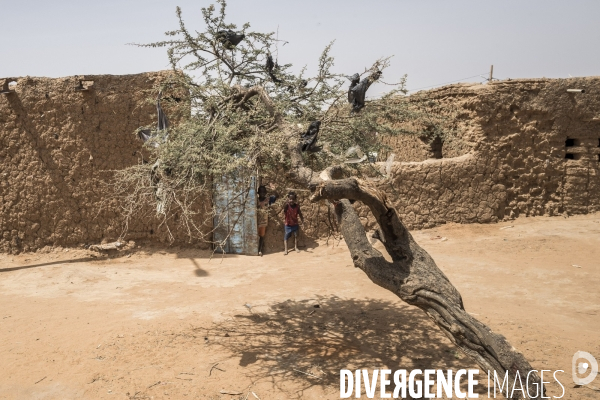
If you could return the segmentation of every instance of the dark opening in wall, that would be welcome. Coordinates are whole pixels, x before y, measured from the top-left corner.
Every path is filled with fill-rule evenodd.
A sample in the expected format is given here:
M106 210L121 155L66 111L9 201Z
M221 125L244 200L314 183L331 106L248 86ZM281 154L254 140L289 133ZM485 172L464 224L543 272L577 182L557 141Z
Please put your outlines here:
M598 147L600 147L600 137L598 140L599 142Z
M576 153L566 153L565 155L565 159L575 160L579 160L581 157L581 155Z
M430 154L431 158L438 159L444 158L443 157L443 152L442 154L443 147L443 143L441 137L437 136L433 140L430 145L431 147Z
M565 142L565 147L571 147L579 145L579 144L577 139L567 138Z

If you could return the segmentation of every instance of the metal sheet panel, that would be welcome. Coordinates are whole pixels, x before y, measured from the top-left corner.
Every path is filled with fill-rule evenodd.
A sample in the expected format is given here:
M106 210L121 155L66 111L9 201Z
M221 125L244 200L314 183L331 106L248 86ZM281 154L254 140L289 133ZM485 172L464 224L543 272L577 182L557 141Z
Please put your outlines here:
M223 177L215 183L214 200L216 211L214 222L215 229L213 238L217 245L217 251L234 254L258 255L257 215L256 206L256 185L254 176L245 176L240 173L232 178Z

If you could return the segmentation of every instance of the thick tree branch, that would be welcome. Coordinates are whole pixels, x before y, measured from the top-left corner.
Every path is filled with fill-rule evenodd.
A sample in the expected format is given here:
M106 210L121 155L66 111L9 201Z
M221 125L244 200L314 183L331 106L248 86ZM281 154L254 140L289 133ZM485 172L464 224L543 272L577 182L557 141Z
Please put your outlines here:
M265 107L270 116L273 118L276 125L281 125L284 117L276 109L273 102L263 87L258 85L248 88L237 85L232 88L236 93L225 100L235 100L234 107L241 107L254 97L258 95L261 102Z
M503 336L495 333L488 327L473 317L465 311L460 294L438 267L426 251L417 244L399 219L395 209L388 204L384 194L375 188L355 178L340 180L330 180L319 183L310 201L325 199L336 201L336 213L341 231L350 250L354 265L364 271L374 283L393 292L404 301L425 311L454 344L475 361L486 372L496 371L502 378L507 370L510 375L509 389L513 388L515 377L518 372L524 385L529 384L529 393L535 394L540 383L540 378L521 353L511 346ZM380 226L383 236L382 240L393 262L386 261L382 254L371 246L356 212L348 199L361 201L370 208ZM515 398L519 398L520 391L515 391ZM505 397L510 398L510 393L504 392Z

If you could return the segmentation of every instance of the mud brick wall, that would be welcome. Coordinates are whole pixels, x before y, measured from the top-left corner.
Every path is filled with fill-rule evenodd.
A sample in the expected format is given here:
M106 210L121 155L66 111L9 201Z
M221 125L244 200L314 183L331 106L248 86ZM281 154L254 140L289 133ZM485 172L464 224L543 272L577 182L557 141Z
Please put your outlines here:
M117 239L124 228L117 212L119 204L107 200L106 192L102 191L102 183L112 178L111 170L120 169L140 162L141 142L134 133L138 127L156 123L156 107L148 99L154 86L167 77L168 71L121 76L78 76L56 79L27 77L17 78L14 93L0 94L0 251L9 252L35 250L47 245L76 245ZM166 235L155 220L131 222L128 238L165 239ZM87 90L75 90L81 79L94 84Z
M568 215L600 211L600 77L585 78L514 80L496 82L484 85L454 85L430 91L425 94L439 101L459 106L461 110L459 117L464 129L462 137L464 154L457 154L455 145L450 153L442 150L442 159L427 159L426 151L420 152L422 159L416 159L415 147L423 146L422 142L407 146L400 140L393 150L397 159L411 162L395 162L391 178L377 182L395 205L406 224L411 228L432 227L446 222L469 223L487 223L517 217L543 215ZM584 89L586 93L568 93L566 89ZM361 209L361 215L368 221L368 213Z
M431 227L448 222L467 223L486 223L524 216L578 214L600 211L600 77L585 78L500 81L485 85L459 84L421 93L460 111L458 118L463 130L451 143L442 143L441 158L430 159L432 153L419 138L402 138L389 142L396 156L390 177L374 181L388 196L410 229ZM167 77L167 71L124 76L78 76L58 79L18 77L14 93L0 95L0 252L30 251L49 245L71 246L117 239L122 233L123 225L118 213L119 203L108 198L101 184L110 181L113 171L140 162L141 141L132 133L139 127L154 124L156 120L156 106L148 101L152 88ZM329 214L327 204L308 204L308 192L298 192L307 221L302 231L302 242L310 244L318 237L329 236L335 228L335 219ZM158 221L151 219L130 221L127 239L167 240L167 233ZM279 250L282 246L283 226L274 211L268 231L267 250ZM367 210L356 203L366 226L372 227L373 222ZM82 80L93 81L93 87L85 91L74 90ZM185 232L173 232L177 244L188 243ZM278 192L285 193L290 182L279 182ZM584 89L586 93L568 93L566 89ZM383 173L385 163L379 163Z

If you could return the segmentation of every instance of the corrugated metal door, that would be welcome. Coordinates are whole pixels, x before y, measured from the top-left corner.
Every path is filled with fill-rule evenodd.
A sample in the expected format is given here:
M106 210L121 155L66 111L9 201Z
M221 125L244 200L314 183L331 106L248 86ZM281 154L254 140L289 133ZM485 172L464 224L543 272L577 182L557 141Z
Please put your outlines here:
M224 177L219 181L215 183L215 189L213 199L216 211L214 222L215 229L213 237L217 251L224 251L230 254L258 255L257 217L256 204L256 185L254 176L244 178L241 174L233 178Z

